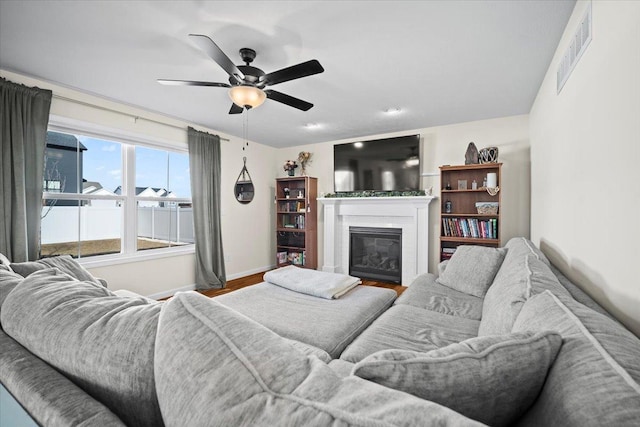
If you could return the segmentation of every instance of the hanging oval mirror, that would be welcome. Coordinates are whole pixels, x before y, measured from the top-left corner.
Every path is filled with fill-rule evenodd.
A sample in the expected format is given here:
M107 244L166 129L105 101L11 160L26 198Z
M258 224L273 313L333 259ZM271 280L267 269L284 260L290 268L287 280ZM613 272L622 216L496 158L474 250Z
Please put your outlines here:
M252 202L254 195L254 186L249 173L247 169L246 164L247 158L243 156L243 167L241 171L235 184L234 192L236 200L240 203L246 204Z

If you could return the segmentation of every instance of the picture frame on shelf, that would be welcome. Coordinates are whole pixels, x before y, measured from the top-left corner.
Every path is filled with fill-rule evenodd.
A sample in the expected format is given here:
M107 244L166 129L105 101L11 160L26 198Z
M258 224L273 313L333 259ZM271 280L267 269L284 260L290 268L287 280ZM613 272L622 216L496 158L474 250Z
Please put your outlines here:
M458 190L467 190L467 180L458 180Z

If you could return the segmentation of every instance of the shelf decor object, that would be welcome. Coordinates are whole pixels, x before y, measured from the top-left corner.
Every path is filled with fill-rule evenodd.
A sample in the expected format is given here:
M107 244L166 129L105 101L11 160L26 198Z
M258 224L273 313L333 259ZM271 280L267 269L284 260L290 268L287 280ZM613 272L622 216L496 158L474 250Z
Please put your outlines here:
M299 177L288 177L276 179L276 193L275 197L276 209L276 264L278 268L287 265L294 265L307 268L317 269L317 178L305 176Z
M441 207L440 260L449 259L459 245L479 245L493 247L500 247L500 235L501 215L499 186L501 181L501 169L502 163L483 163L454 166L448 165L440 167L441 195L440 199ZM469 188L464 185L459 185L453 190L448 183L458 183L463 181L481 183L484 185Z
M479 150L479 161L481 164L486 163L496 163L498 160L498 151L499 153L498 147L487 147Z

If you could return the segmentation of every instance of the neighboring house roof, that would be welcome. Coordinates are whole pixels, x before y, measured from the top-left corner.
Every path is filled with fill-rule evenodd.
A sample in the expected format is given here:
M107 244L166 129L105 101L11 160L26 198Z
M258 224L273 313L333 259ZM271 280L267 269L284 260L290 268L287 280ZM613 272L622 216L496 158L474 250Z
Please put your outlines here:
M144 195L151 196L163 197L167 196L167 190L163 188L147 187L136 187L136 194L137 196L144 192L147 193ZM122 189L120 185L114 190L114 194L121 195L122 193ZM148 194L151 192L156 194ZM168 193L171 194L173 193Z
M70 150L74 151L79 148L80 151L86 151L87 149L75 136L67 134L50 131L48 131L46 138L46 145L49 147L53 147L57 148Z
M89 181L84 181L83 179L83 185L82 183L83 189L83 193L85 194L97 191L98 190L103 188L103 187L99 182Z
M83 187L82 194L103 195L116 195L113 192L103 187L99 182L89 181L83 181Z

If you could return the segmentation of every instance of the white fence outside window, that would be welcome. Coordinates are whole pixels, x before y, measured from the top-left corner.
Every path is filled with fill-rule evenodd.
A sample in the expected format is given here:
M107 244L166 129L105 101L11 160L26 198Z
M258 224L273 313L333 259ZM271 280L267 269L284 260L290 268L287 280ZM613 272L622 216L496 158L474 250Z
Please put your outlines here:
M41 234L41 244L51 244L65 242L111 239L121 239L122 208L118 207L88 206L55 206L50 208L44 206L44 210L50 209L42 221ZM167 241L185 243L194 243L193 220L193 208L159 207L137 207L137 222L138 237Z

